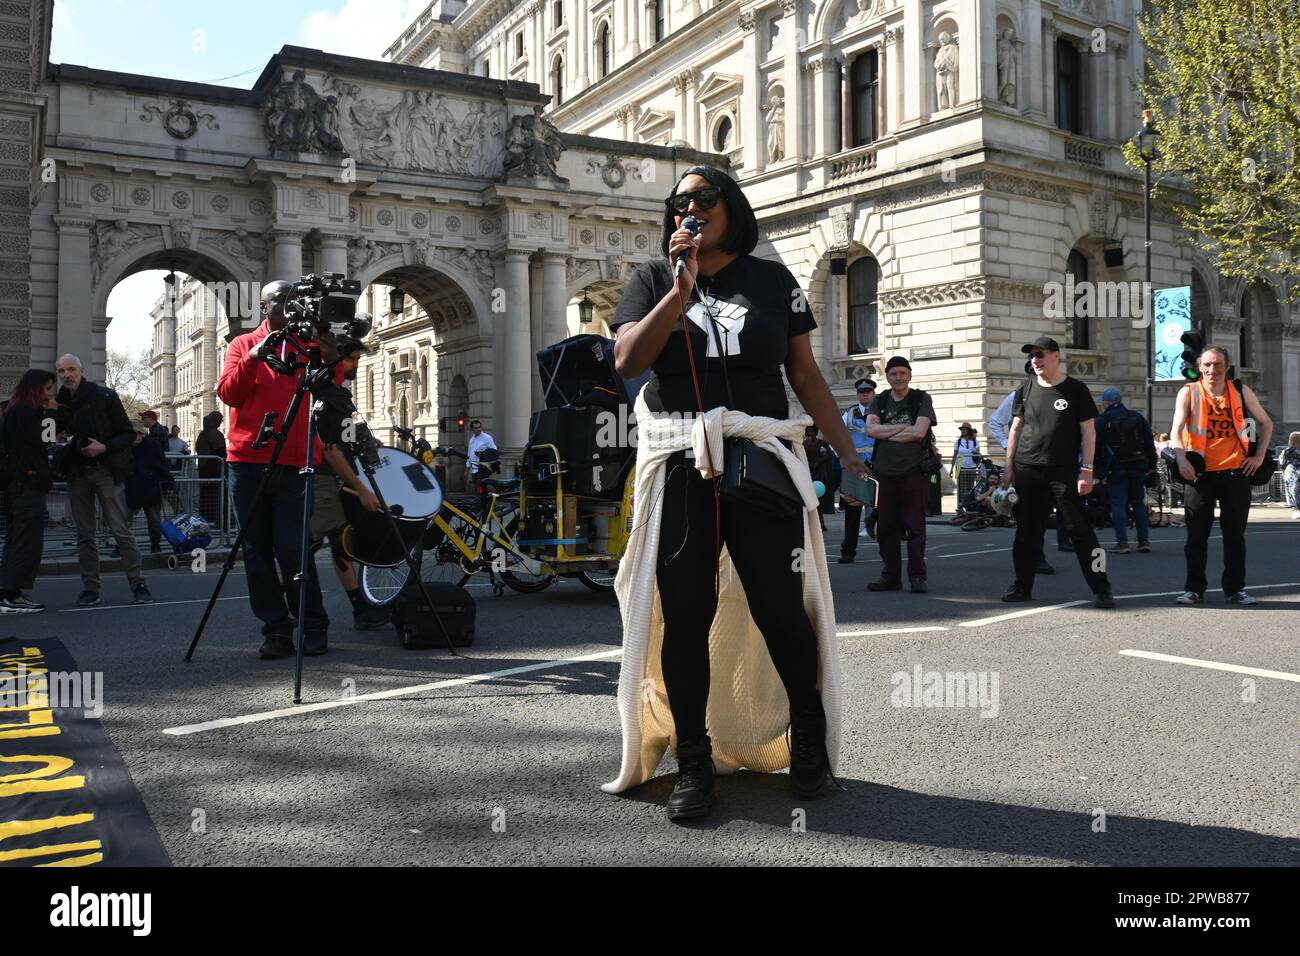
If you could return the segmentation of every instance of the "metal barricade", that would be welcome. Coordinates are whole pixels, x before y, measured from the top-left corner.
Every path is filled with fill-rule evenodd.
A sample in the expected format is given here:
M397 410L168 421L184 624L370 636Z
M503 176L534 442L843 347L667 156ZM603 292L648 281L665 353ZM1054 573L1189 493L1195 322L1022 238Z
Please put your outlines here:
M180 455L167 454L168 464L177 466L171 472L172 488L164 487L158 515L159 522L184 514L197 513L207 520L213 529L213 545L229 546L238 529L229 495L226 462L218 456ZM56 482L46 496L46 522L43 555L48 558L75 556L77 552L77 532L66 482ZM142 553L149 553L152 542L148 515L142 507L129 515L131 532ZM97 549L102 557L112 557L117 548L117 540L104 523L102 510L96 506L95 536ZM199 477L199 460L219 463L215 477ZM0 536L7 534L7 517L0 508ZM159 550L165 553L171 552L171 545L160 535Z

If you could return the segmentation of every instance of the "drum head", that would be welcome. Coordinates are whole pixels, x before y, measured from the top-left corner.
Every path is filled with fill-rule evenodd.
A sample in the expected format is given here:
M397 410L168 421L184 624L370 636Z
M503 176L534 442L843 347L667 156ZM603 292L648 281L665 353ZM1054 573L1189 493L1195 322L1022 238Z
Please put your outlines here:
M381 447L379 451L380 460L375 469L375 478L383 497L393 514L403 519L428 519L436 515L442 504L443 492L430 468L408 453L395 448ZM359 462L354 461L353 466L363 483L367 481Z

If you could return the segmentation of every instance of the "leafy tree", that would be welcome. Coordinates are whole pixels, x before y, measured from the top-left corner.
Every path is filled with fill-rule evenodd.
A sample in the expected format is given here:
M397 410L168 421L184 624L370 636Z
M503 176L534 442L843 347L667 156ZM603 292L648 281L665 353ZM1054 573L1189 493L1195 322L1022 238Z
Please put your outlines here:
M133 356L129 351L109 349L106 356L106 385L117 392L125 405L128 398L147 409L150 396L152 374L148 351Z
M1147 74L1138 84L1141 95L1154 113L1160 136L1152 174L1167 179L1160 189L1198 244L1225 274L1250 278L1300 277L1300 175L1296 162L1300 122L1300 0L1150 0L1139 25L1148 46ZM1142 166L1133 143L1124 150L1132 165ZM1293 294L1300 293L1300 283L1292 282Z

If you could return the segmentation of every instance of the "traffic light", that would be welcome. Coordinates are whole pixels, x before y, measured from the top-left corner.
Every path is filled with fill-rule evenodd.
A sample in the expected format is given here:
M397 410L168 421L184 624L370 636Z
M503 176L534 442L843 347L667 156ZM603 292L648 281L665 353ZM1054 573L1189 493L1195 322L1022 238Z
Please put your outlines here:
M463 433L465 431L466 421L466 417L462 415L457 417L457 425L458 431Z
M1198 333L1193 331L1187 331L1179 338L1185 348L1182 354L1183 365L1181 372L1183 378L1190 382L1198 381L1201 377L1197 364L1200 355L1204 350L1204 337Z

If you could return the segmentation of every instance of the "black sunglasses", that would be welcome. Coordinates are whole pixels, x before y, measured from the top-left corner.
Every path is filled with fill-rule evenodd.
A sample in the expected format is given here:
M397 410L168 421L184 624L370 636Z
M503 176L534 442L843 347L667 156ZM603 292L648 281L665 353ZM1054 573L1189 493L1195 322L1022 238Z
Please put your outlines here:
M1046 358L1046 352L1039 351L1035 351L1030 353L1030 359L1038 359L1042 360Z
M706 187L695 191L684 193L679 193L666 199L665 203L672 211L685 216L693 200L701 211L712 209L717 203L721 197L720 190L715 187Z

